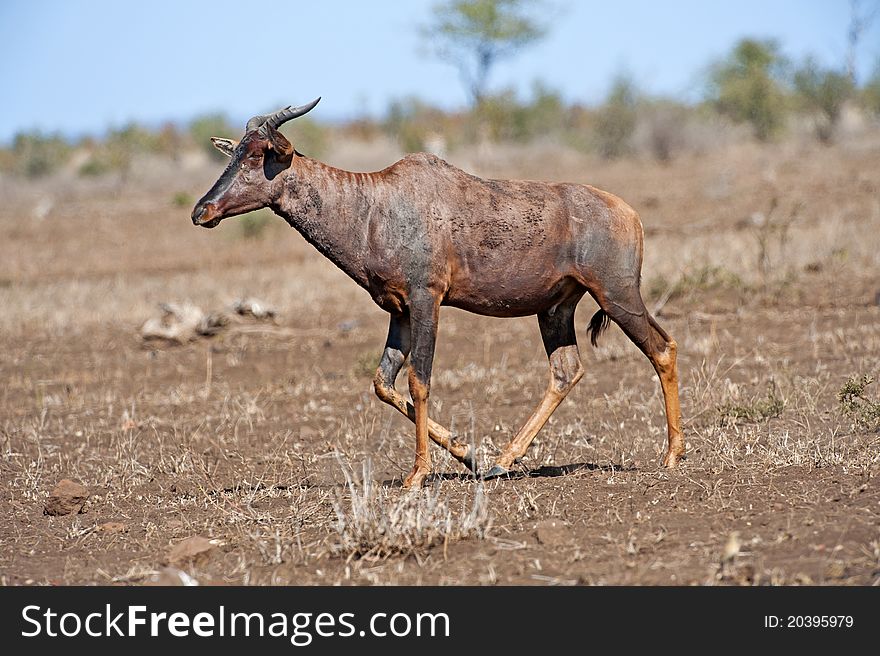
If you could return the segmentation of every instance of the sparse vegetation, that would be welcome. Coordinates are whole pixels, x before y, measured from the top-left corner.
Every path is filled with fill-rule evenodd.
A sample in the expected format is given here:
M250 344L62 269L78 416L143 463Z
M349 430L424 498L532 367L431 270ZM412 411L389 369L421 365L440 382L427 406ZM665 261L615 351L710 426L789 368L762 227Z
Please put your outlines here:
M93 153L78 169L79 175L87 177L94 177L103 175L115 169L112 163L103 157Z
M880 61L878 61L874 68L871 76L862 89L861 94L862 105L875 117L880 116Z
M841 412L853 421L854 428L861 430L877 430L880 426L880 402L872 401L868 396L867 389L874 381L872 376L863 375L850 377L838 391L838 400Z
M309 116L298 118L295 125L289 126L286 132L296 150L312 158L322 158L326 152L328 136L326 128Z
M744 39L735 46L727 59L715 65L712 71L709 95L710 100L720 112L740 122L747 122L752 126L755 137L764 142L779 133L783 126L786 113L786 101L783 83L786 62L776 42Z
M264 208L260 210L246 213L238 218L238 224L241 236L247 240L259 239L263 236L267 228L276 216L269 210Z
M8 157L4 158L9 171L30 178L36 178L45 176L58 170L66 163L72 154L72 150L68 142L59 135L46 135L38 133L19 133L14 139Z
M625 74L613 81L605 100L592 106L566 102L560 93L538 78L527 95L508 88L491 91L487 76L496 62L541 37L546 26L536 18L538 3L515 0L456 0L436 5L435 20L424 32L440 54L463 68L472 102L465 111L446 111L413 96L392 101L382 118L356 117L343 124L327 124L308 115L283 129L298 151L313 158L324 158L336 143L350 139L367 142L384 133L405 152L431 151L447 158L476 144L511 144L556 143L609 159L648 155L663 163L684 152L701 153L722 147L742 137L732 124L748 125L757 141L767 141L783 135L787 126L812 121L817 137L825 144L835 138L846 106L872 117L880 116L880 67L859 87L851 75L807 57L794 71L778 42L742 39L726 58L710 67L704 103L687 104L670 97L646 97ZM182 129L168 122L154 130L134 123L79 140L38 133L19 134L9 146L0 149L0 172L32 178L58 173L74 160L77 174L93 178L115 173L125 177L135 157L146 154L177 162L185 153L200 149L218 164L227 160L210 142L210 136L239 137L242 126L233 126L223 113L199 115Z
M707 264L700 266L687 268L671 281L662 276L655 277L648 286L647 295L651 298L662 299L664 303L670 300L688 296L698 292L702 292L720 289L738 289L745 290L746 286L740 276L718 265Z
M823 68L809 57L794 75L794 85L800 101L805 109L816 115L816 133L819 140L826 143L831 141L842 114L845 103L853 96L854 90L851 78L843 72Z
M443 118L443 113L415 98L410 98L392 102L389 107L384 125L385 132L397 141L401 149L405 152L419 152L426 150L426 141L429 135L438 128L442 126Z
M598 152L604 157L609 158L619 157L629 152L631 148L631 139L636 126L637 116L636 108L637 104L637 94L634 83L625 76L621 76L613 82L609 95L604 105L599 109L596 119L595 132Z
M449 543L469 538L484 539L491 523L484 487L478 484L474 489L472 502L456 511L450 507L451 501L442 491L440 485L429 486L425 489L405 492L375 484L371 464L365 462L359 481L348 467L342 466L346 482L346 499L341 492L334 504L338 540L333 550L342 557L369 560L380 560L395 556L422 558L433 547L448 547Z
M189 124L189 134L194 144L205 152L213 161L222 162L227 160L226 156L215 148L210 140L211 137L239 138L232 136L241 134L241 125L237 128L232 127L224 114L217 113L197 117Z
M358 376L372 378L377 370L380 361L381 355L374 350L362 352L357 358L353 370L354 374Z
M181 208L187 208L192 207L195 202L195 199L193 195L184 191L177 191L172 197L172 205Z
M515 142L526 143L542 136L557 136L565 132L568 119L567 112L559 94L537 83L530 101L524 103L517 100L514 91L508 91L484 97L476 108L474 114L474 128L484 128L483 136L494 142Z
M227 160L204 162L211 135L237 137L243 126L206 125L199 135L167 125L154 132L135 126L81 142L34 134L0 152L4 201L0 206L1 334L6 348L0 362L0 480L7 511L0 525L0 584L111 584L168 581L168 551L194 537L213 546L175 566L173 581L246 585L674 584L873 585L878 578L877 491L880 404L873 380L880 369L876 267L880 163L876 120L841 122L827 146L803 137L807 108L782 84L791 133L767 144L747 138L752 124L732 125L713 105L695 107L644 96L629 104L637 120L620 159L602 159L595 138L598 108L566 104L553 89L538 86L530 96L487 92L482 108L448 112L416 102L403 103L382 122L317 123L313 146L307 125L291 124L289 134L299 151L360 170L381 169L406 150L432 149L482 177L573 180L606 187L640 211L645 229L643 290L677 342L687 458L675 473L659 469L665 436L660 390L650 364L614 325L593 350L582 335L592 309L587 298L576 321L587 373L540 434L512 480L478 482L441 450L433 449L436 476L427 489L410 495L396 486L412 464L413 425L376 399L370 386L387 323L369 297L269 212L231 219L212 232L191 227L187 212ZM444 307L432 385L431 417L472 445L484 469L536 405L546 386L546 356L533 318L492 320ZM137 330L159 303L181 299L212 309L251 294L278 303L278 319L172 347L136 340ZM43 516L47 495L62 477L77 480L91 491L86 515ZM871 83L854 92L863 104ZM397 387L406 396L405 370Z
M722 404L718 409L719 418L722 426L732 426L742 422L758 422L781 416L784 406L784 402L780 397L775 382L771 381L768 385L766 393Z
M660 99L656 101L644 102L640 112L647 136L648 146L649 151L657 161L666 163L672 160L675 155L685 148L686 142L684 132L684 128L689 116L689 109L684 105L674 102Z
M538 40L545 34L547 28L538 18L541 3L531 0L448 0L435 5L431 23L423 27L423 37L431 43L435 55L453 64L458 68L470 96L472 106L477 107L485 98L490 72L498 61L512 56L525 46Z

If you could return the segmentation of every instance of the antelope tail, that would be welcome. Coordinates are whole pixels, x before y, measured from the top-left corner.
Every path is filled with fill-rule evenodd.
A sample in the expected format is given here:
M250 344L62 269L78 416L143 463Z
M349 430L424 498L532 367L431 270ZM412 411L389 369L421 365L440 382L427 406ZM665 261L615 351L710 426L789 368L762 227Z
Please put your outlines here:
M588 329L590 333L590 340L593 347L597 347L598 343L598 339L602 332L608 327L610 319L609 315L604 310L600 309L592 316Z

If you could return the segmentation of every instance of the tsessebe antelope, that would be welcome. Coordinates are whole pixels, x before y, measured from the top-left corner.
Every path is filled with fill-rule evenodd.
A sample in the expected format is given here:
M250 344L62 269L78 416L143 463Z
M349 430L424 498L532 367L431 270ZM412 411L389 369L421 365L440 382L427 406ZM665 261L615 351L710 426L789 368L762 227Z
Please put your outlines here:
M665 401L669 440L662 465L673 468L684 453L677 380L676 344L648 312L639 293L644 235L638 214L618 197L585 184L485 180L468 174L429 154L413 154L376 173L354 173L330 167L300 154L278 130L280 125L311 110L318 101L250 119L241 142L215 138L213 143L232 159L224 172L191 213L194 224L211 228L225 218L269 206L374 298L375 303L391 315L387 339L374 382L377 396L415 422L416 460L403 485L419 486L431 472L429 437L472 470L476 470L472 447L456 441L447 429L428 418L427 406L440 306L448 305L482 315L501 317L536 315L550 365L549 384L540 403L484 476L505 476L584 372L578 353L574 320L576 304L588 292L601 307L589 324L592 344L612 319L649 359L659 377ZM408 356L410 403L394 389L395 380Z

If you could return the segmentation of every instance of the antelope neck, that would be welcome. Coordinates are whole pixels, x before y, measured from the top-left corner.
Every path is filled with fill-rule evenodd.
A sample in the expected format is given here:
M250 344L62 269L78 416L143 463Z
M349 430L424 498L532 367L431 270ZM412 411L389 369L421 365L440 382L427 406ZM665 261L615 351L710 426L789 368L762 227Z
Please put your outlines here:
M367 288L368 280L365 264L370 216L379 211L381 195L374 174L351 172L328 166L304 156L296 156L286 176L279 176L280 186L272 209L302 234L307 241L362 287Z

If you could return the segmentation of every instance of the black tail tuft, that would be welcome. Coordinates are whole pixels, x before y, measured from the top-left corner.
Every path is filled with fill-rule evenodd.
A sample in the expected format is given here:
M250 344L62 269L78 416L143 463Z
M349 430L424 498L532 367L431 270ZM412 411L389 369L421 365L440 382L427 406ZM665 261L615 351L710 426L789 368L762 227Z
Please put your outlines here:
M608 327L610 319L609 315L604 310L600 309L595 313L590 322L589 328L591 344L595 347L597 346L598 339L602 332Z

